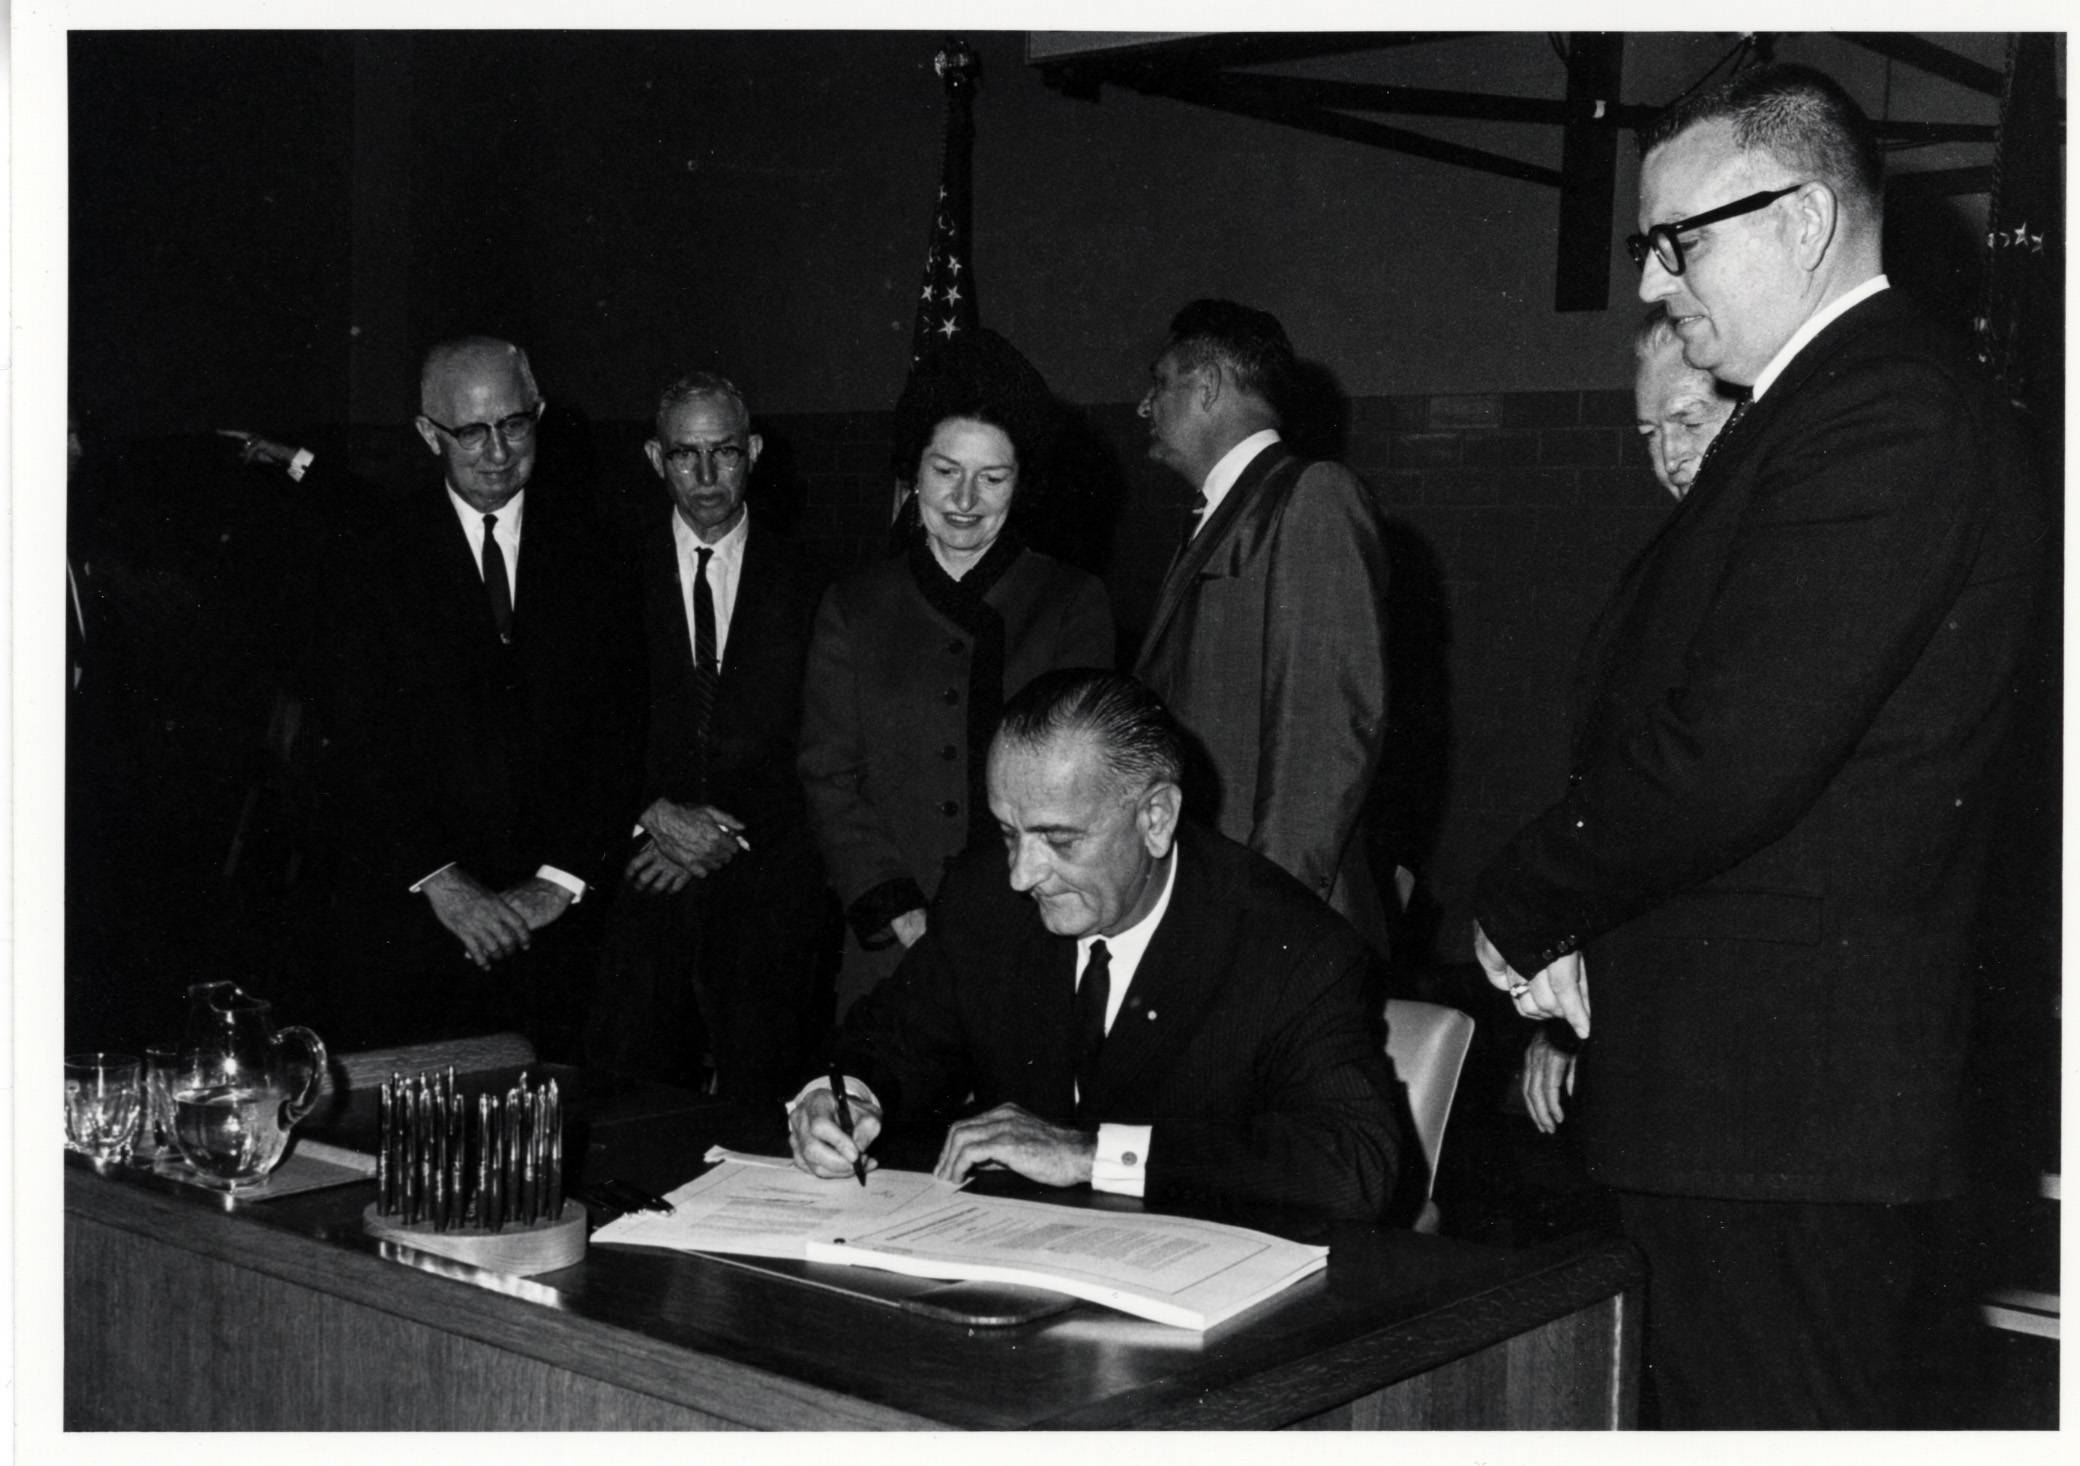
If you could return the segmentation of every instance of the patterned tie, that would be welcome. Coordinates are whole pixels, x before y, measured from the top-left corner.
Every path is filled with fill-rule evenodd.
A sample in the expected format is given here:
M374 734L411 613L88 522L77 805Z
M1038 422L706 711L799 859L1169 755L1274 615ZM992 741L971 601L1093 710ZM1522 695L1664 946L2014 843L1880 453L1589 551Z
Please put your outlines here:
M502 551L495 537L496 515L483 515L482 570L495 625L502 643L511 643L513 611L510 586Z
M1744 392L1736 401L1731 413L1711 442L1707 444L1698 464L1697 474L1693 475L1693 481L1702 474L1720 443L1729 436L1749 410L1752 403L1752 397Z
M696 700L696 728L699 736L704 742L711 720L719 677L715 604L707 574L708 563L715 552L709 548L697 548L698 562L692 591L695 629L695 650L694 685Z
M1079 1104L1092 1093L1098 1056L1105 1039L1105 1018L1110 995L1109 953L1105 942L1101 939L1094 942L1076 992L1074 1005L1078 1038L1076 1075Z

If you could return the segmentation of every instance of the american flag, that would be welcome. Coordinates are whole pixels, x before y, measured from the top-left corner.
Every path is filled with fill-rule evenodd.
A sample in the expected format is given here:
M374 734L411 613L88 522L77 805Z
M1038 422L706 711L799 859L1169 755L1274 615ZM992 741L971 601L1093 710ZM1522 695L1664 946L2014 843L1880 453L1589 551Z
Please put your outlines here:
M950 40L934 57L934 67L944 86L948 105L942 168L917 303L910 360L911 373L951 341L971 338L980 326L971 254L970 180L973 134L972 101L981 63L973 50L962 41ZM915 528L917 511L905 477L916 465L905 465L897 476L890 534L890 551L899 553Z
M971 256L970 176L973 135L972 99L980 64L974 52L961 41L950 41L935 57L934 66L944 85L948 102L943 163L917 304L910 363L913 371L942 345L972 335L979 323Z
M1990 200L1986 286L1976 331L1980 359L2011 399L2044 430L2055 429L2064 406L2064 243L2061 145L2063 106L2058 94L2055 43L2051 35L2025 33L2011 40Z

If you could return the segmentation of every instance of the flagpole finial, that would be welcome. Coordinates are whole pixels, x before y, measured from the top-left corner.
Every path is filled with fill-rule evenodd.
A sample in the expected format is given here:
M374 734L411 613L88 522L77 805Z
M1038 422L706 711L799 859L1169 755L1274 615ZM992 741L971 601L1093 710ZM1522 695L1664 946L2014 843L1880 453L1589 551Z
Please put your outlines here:
M946 43L934 56L934 69L950 94L970 89L979 77L981 68L979 56L964 40L949 37Z

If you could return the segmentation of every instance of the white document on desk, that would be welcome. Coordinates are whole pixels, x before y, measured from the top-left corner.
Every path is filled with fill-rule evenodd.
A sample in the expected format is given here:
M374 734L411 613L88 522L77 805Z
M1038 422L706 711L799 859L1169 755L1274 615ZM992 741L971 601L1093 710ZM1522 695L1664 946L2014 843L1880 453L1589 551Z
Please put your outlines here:
M1006 1198L960 1196L923 1212L897 1216L868 1232L853 1231L843 1243L816 1241L808 1247L808 1259L882 1269L929 1278L994 1281L1056 1290L1164 1324L1204 1331L1326 1267L1328 1250L1229 1225L1152 1214L1085 1210Z
M630 1213L594 1232L593 1244L628 1244L774 1258L804 1258L810 1242L846 1238L884 1226L919 1209L934 1210L961 1192L959 1186L924 1173L884 1169L869 1170L865 1188L849 1175L841 1181L814 1177L797 1169L725 1161L667 1195L675 1213Z

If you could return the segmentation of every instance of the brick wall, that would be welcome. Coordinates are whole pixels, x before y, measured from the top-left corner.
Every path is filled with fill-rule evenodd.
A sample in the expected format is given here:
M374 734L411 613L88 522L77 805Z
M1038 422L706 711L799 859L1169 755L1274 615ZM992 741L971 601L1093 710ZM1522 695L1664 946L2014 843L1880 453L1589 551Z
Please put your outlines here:
M1573 391L1354 399L1309 434L1313 443L1348 462L1377 493L1392 527L1394 734L1381 800L1394 854L1420 872L1411 954L1455 961L1467 955L1466 914L1471 881L1488 852L1557 793L1565 774L1565 687L1578 646L1613 579L1669 512L1636 441L1629 391ZM1130 657L1174 545L1188 493L1181 480L1145 460L1145 428L1128 403L1083 410L1072 475L1059 475L1032 536L1105 575L1122 628L1123 657ZM762 418L770 469L759 492L814 552L839 571L879 553L890 499L886 413L828 413Z

